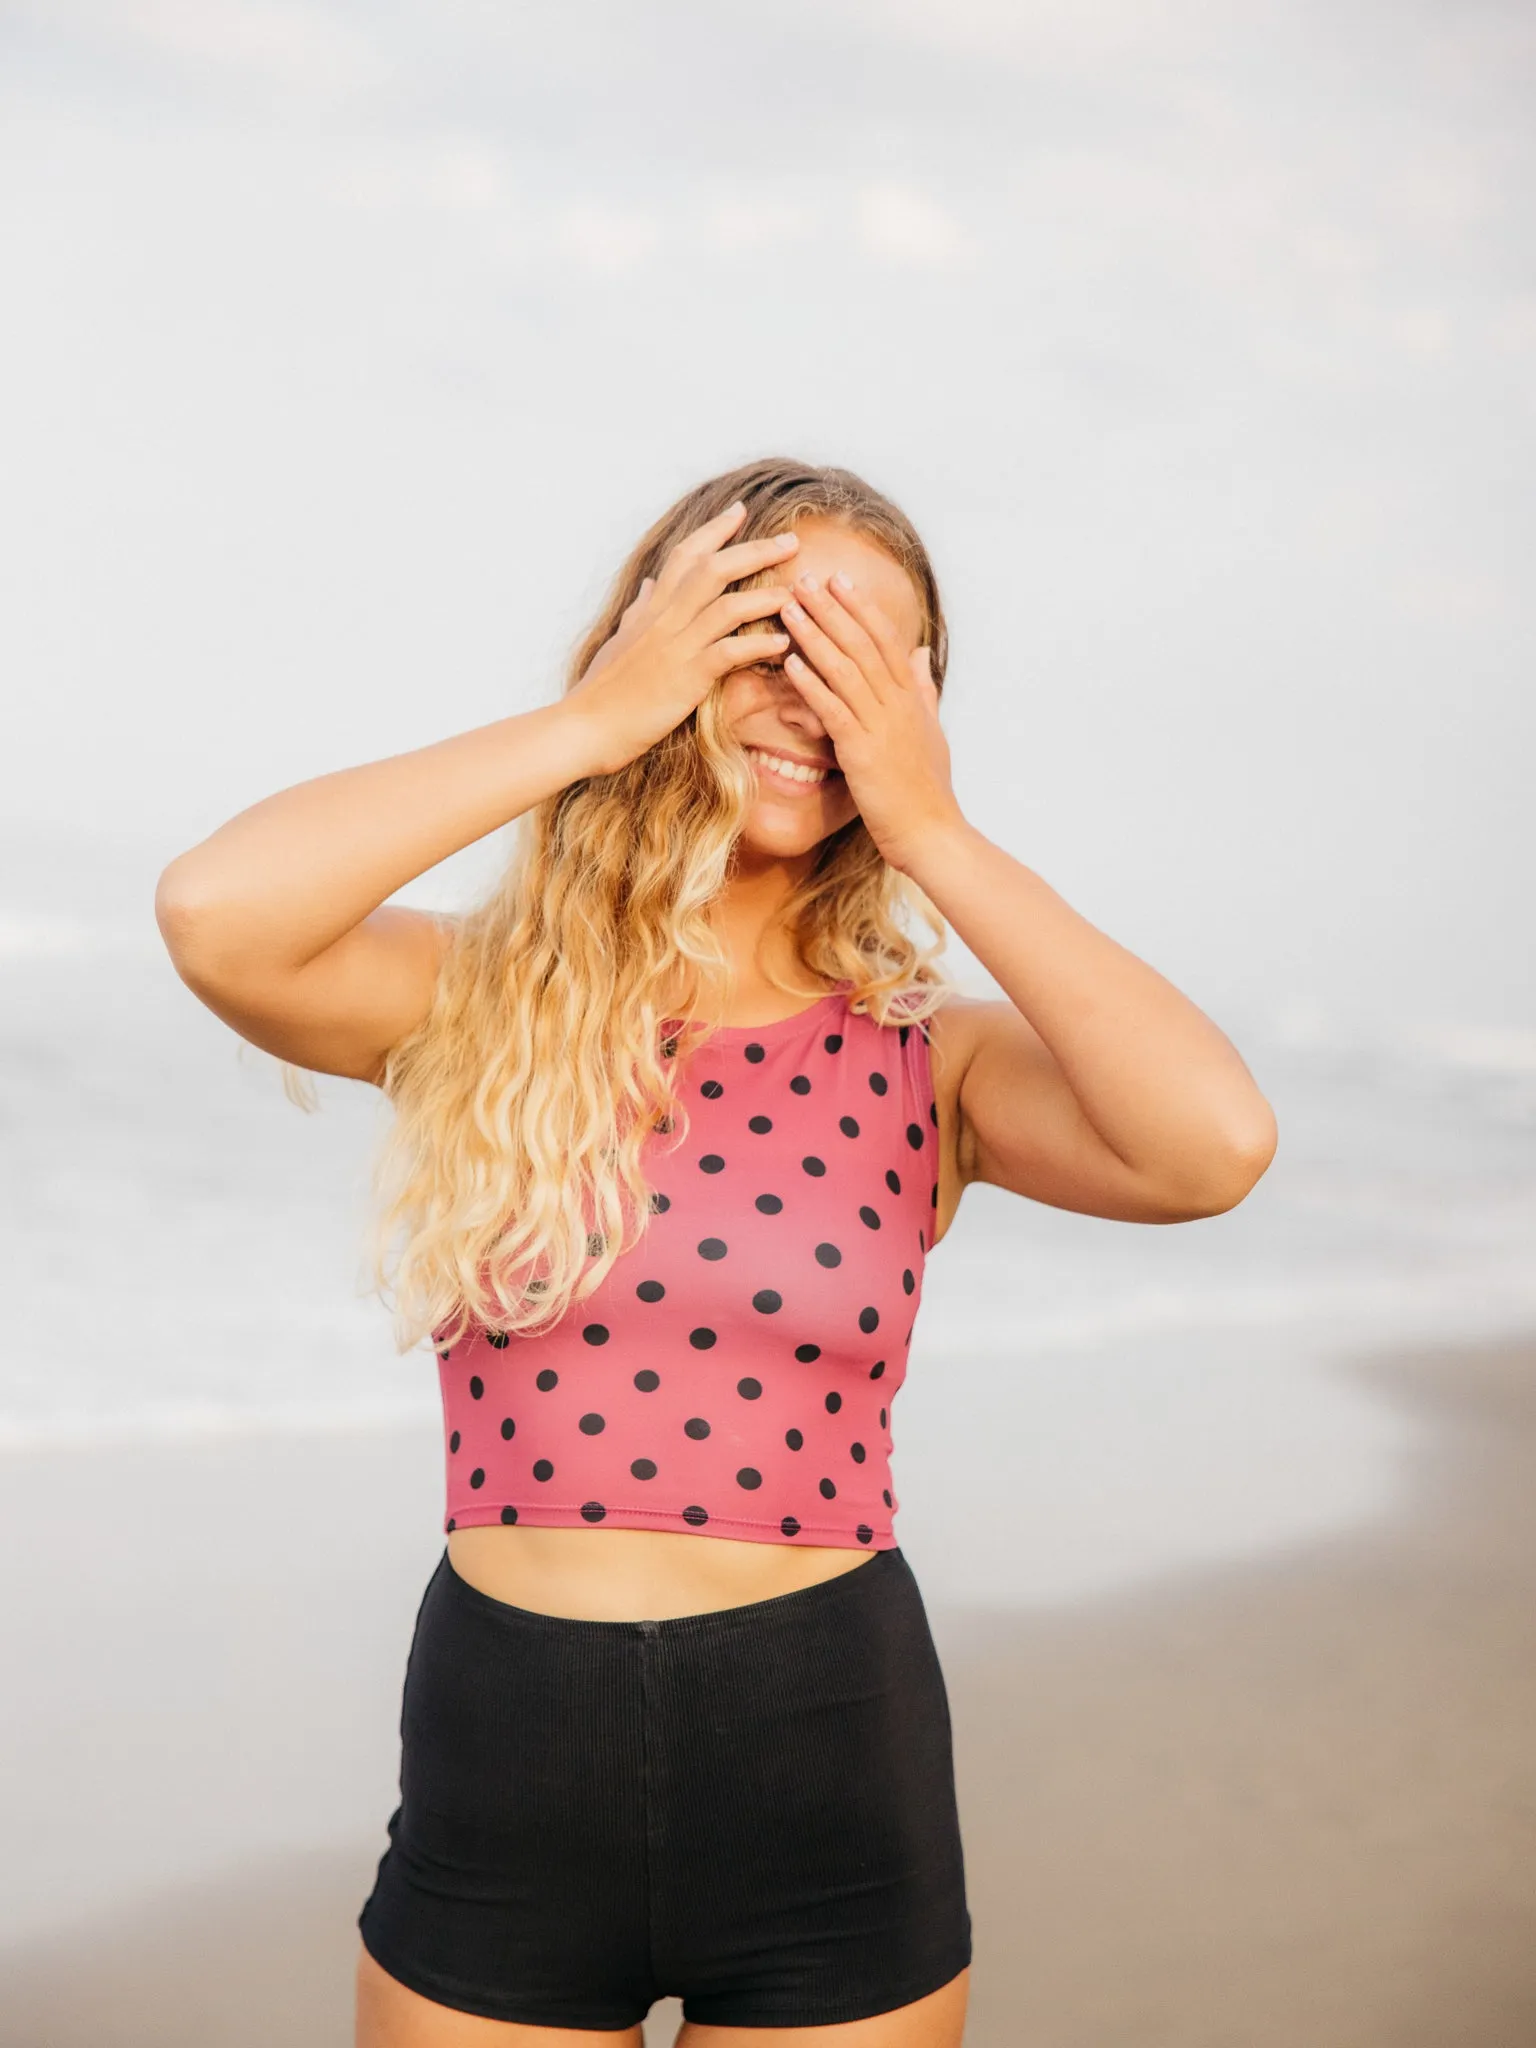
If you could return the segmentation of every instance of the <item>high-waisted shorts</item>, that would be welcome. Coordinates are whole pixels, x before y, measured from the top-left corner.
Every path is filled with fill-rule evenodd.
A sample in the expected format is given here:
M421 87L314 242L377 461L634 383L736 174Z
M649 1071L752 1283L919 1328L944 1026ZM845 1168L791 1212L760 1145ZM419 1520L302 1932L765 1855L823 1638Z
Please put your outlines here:
M972 1960L946 1689L917 1581L898 1547L810 1588L727 1609L661 1620L595 1621L552 1616L506 1604L467 1584L442 1556L421 1604L404 1680L399 1804L359 1927L367 1950L389 1975L426 1998L465 2012L538 2026L624 2030L668 1996L696 2023L772 2027L829 2025L887 2012L937 1991Z

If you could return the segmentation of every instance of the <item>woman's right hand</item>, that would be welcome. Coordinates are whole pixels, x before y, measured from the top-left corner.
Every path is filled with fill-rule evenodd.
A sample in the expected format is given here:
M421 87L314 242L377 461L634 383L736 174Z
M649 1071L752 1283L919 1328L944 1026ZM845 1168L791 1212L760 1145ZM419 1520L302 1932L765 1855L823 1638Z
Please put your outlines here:
M562 702L585 723L594 773L613 773L638 757L680 724L727 672L786 651L790 636L774 632L738 633L736 628L777 613L792 593L785 583L726 593L730 584L793 558L799 542L792 532L732 546L726 544L746 514L740 502L682 539L670 552L656 581L647 578L612 635Z

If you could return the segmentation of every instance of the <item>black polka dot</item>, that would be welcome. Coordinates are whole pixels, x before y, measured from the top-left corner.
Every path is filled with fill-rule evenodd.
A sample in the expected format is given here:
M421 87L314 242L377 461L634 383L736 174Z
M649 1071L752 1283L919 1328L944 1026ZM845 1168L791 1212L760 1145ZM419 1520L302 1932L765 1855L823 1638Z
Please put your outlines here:
M802 1159L802 1168L809 1175L813 1177L823 1177L827 1171L825 1162L813 1155Z
M809 1363L814 1362L821 1354L821 1346L811 1343L806 1343L796 1347L794 1355L798 1361Z
M899 1177L894 1170L887 1169L884 1177L886 1184L892 1194L899 1196L901 1192L901 1183Z
M936 1101L930 1104L929 1117L931 1124L937 1127L939 1120Z
M634 1375L633 1383L638 1390L644 1392L656 1391L660 1384L660 1376L652 1369L643 1369Z
M507 1417L502 1420L500 1427L500 1434L504 1440L511 1440L515 1433L515 1422L513 1418Z
M737 1382L737 1392L745 1399L754 1400L760 1398L763 1390L761 1382L753 1377L744 1377Z
M824 1039L824 1049L830 1054L835 1054L841 1049L843 1042L843 1036L837 1032L829 1035Z
M748 1044L744 1049L744 1056L750 1062L756 1064L762 1062L765 1057L765 1048L762 1044L754 1042Z
M483 1468L477 1467L472 1472L470 1476L470 1487L477 1490L483 1486L486 1474Z
M748 1128L756 1134L765 1134L771 1131L773 1127L771 1119L765 1115L759 1114L749 1119Z
M585 1435L593 1436L602 1433L606 1426L605 1419L600 1413L590 1412L580 1418L578 1426Z
M829 1500L835 1498L837 1490L834 1482L830 1478L824 1477L819 1481L819 1490L823 1497Z
M851 1116L844 1115L839 1121L839 1128L846 1137L857 1138L860 1134L860 1127L857 1121Z
M898 1037L900 1046L904 1049L908 1041L911 1026L903 1024L898 1029Z
M787 1538L791 1538L798 1534L801 1526L797 1519L791 1515L787 1515L782 1518L780 1525L782 1534Z
M533 1477L542 1482L546 1482L553 1477L554 1467L549 1459L539 1459L533 1466Z
M867 1544L872 1541L873 1531L869 1525L860 1523L855 1531L860 1543Z
M609 1340L610 1332L606 1325L599 1323L592 1323L584 1326L582 1334L585 1342L593 1346L600 1346Z
M747 1490L755 1490L762 1485L762 1475L757 1469L750 1467L743 1467L737 1471L736 1478L738 1485Z
M644 1458L638 1458L631 1462L630 1469L632 1476L639 1480L646 1481L653 1479L656 1475L658 1468L654 1461Z
M717 1341L717 1332L706 1327L699 1327L689 1332L689 1342L692 1347L699 1350L711 1349Z
M535 1382L538 1389L542 1391L552 1391L558 1383L558 1373L549 1367L540 1371Z
M650 1197L649 1206L652 1213L663 1213L670 1208L670 1198L660 1191L653 1191Z
M707 1154L700 1158L699 1163L700 1170L709 1174L714 1174L723 1170L726 1162L722 1156L714 1154Z
M697 1247L699 1255L706 1260L715 1261L722 1259L727 1255L727 1245L722 1239L711 1237L700 1241Z
M691 1526L696 1527L703 1526L709 1519L707 1510L701 1506L691 1505L682 1510L682 1519Z
M667 1039L663 1044L661 1049L663 1058L671 1058L676 1056L678 1040L673 1037Z
M915 1123L910 1123L906 1128L906 1135L909 1145L915 1150L921 1150L924 1140L920 1126Z
M914 1292L916 1283L914 1273L909 1269L904 1269L902 1276L903 1291L910 1296Z
M664 1284L654 1280L649 1280L639 1284L636 1290L637 1298L646 1303L653 1303L663 1299L665 1292Z
M878 1310L871 1306L867 1306L860 1311L858 1321L860 1330L866 1334L872 1333L878 1326L879 1320Z
M469 1380L469 1390L473 1399L478 1400L482 1398L484 1390L483 1380L476 1374Z
M446 1348L441 1348L437 1350L437 1355L440 1361L446 1362L450 1356L450 1349Z
M791 1428L786 1433L785 1440L787 1447L794 1451L798 1451L803 1448L804 1439L802 1434L797 1428Z
M919 1227L918 1234L918 1238L920 1249L926 1251L925 1233Z
M841 1263L842 1255L839 1249L834 1245L824 1242L816 1246L814 1256L819 1264L827 1268L835 1268Z
M930 1206L936 1210L938 1203L938 1186L936 1182L932 1187Z
M794 1076L789 1083L791 1091L802 1096L811 1092L812 1083L808 1077L802 1074Z
M486 1332L486 1341L492 1348L501 1349L506 1348L510 1341L509 1333L498 1330Z
M886 1409L882 1407L879 1412L879 1422L882 1429L886 1428L887 1424L887 1413Z
M754 1294L752 1301L753 1308L761 1313L770 1314L778 1312L783 1304L782 1296L776 1291L771 1289L763 1289Z
M669 1135L674 1128L673 1119L669 1116L661 1116L656 1120L655 1129L663 1135Z
M854 1461L860 1463L864 1462L867 1454L864 1445L858 1442L853 1442L850 1447L850 1454Z
M723 1084L717 1079L710 1079L703 1082L700 1086L699 1092L702 1097L708 1100L716 1100L723 1096L724 1090Z
M883 1097L888 1091L888 1079L883 1073L877 1071L870 1074L868 1078L870 1088L875 1095Z
M590 1523L600 1522L606 1516L606 1508L602 1503L595 1501L588 1501L582 1505L581 1513L584 1520Z
M449 1443L449 1448L451 1453L457 1453L460 1447L461 1439L461 1435L458 1430L454 1430L451 1435Z
M711 1432L711 1425L704 1418L694 1417L684 1423L684 1434L693 1440L700 1441L708 1438Z
M861 1220L869 1229L879 1229L881 1225L881 1219L878 1213L872 1207L865 1205L860 1207L859 1214Z
M870 1370L869 1376L872 1380L880 1378L884 1374L886 1367L886 1361L882 1360L877 1362Z
M450 1533L454 1531L456 1527L456 1520L452 1517L448 1517L446 1524L446 1531Z
M764 1194L756 1197L755 1206L761 1213L768 1215L775 1215L781 1212L784 1205L781 1198L773 1194Z
M842 1405L842 1395L835 1390L827 1393L824 1404L828 1413L838 1413Z
M504 1524L516 1524L518 1517L518 1510L514 1505L502 1506L500 1513L500 1521Z
M893 1503L892 1495L889 1489L882 1489L882 1496L884 1503L888 1509L892 1507Z

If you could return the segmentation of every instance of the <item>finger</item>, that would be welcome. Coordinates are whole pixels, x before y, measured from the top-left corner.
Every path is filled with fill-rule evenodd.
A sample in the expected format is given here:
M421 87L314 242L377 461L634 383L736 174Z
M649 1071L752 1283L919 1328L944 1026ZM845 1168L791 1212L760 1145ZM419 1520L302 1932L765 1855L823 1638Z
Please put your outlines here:
M833 742L836 753L840 737L845 740L859 729L859 722L842 698L797 654L789 653L784 660L784 674L817 716Z
M706 644L745 624L777 614L791 595L787 586L768 584L720 596L700 613L686 636L689 644Z
M844 653L793 595L780 609L780 616L810 665L859 719L860 724L868 724L877 715L880 699L854 661Z
M871 599L865 597L852 582L845 579L846 587L840 587L835 578L830 587L837 596L842 607L861 624L880 652L892 681L901 683L910 679L909 656L892 621Z
M846 593L840 594L833 587L807 589L805 578L794 585L794 595L804 604L823 633L858 669L877 700L884 702L897 686L897 678L889 673L887 657L861 617L851 608L852 584L848 583ZM812 661L817 658L808 648Z
M657 590L668 597L690 568L703 556L713 554L739 526L745 515L745 506L740 500L734 505L682 538L668 553L657 582Z
M706 666L716 680L733 670L779 659L790 646L789 634L759 631L754 633L732 634L716 642L706 650Z

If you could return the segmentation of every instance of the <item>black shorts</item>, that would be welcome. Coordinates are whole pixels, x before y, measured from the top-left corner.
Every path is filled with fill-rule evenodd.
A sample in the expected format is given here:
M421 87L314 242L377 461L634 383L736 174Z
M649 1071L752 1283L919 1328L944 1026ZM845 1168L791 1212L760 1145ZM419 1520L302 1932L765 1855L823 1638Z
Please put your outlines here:
M627 2029L663 1997L681 1997L687 2019L725 2026L815 2026L855 2020L901 2007L942 1987L972 1960L946 1689L916 1579L898 1547L805 1590L723 1610L656 1621L591 1621L545 1615L491 1598L459 1577L444 1554L422 1600L404 1682L400 1803L387 1825L390 1842L358 1924L367 1950L390 1976L436 2003L495 2019L566 2028Z

